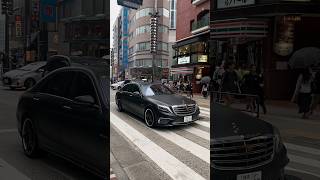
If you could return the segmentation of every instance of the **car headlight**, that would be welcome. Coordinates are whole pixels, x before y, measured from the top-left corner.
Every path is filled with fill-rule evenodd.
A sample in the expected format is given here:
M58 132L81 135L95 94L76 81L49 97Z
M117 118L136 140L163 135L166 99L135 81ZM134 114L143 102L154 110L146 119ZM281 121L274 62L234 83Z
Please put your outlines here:
M275 140L275 151L278 152L279 152L282 145L283 144L282 139L280 133L281 132L277 129L279 128L273 127L273 129Z
M158 106L158 110L164 113L173 113L169 106L159 105Z

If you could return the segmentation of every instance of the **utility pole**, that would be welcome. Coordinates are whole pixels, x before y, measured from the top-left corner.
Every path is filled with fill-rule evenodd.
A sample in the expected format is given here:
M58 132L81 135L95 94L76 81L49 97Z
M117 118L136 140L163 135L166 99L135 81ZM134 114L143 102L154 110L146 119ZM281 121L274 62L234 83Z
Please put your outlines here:
M6 15L5 16L5 58L8 62L9 66L9 70L11 70L11 64L10 57L9 39L9 15L12 15L13 11L13 0L1 0L2 10L2 14Z
M154 12L152 13L150 13L151 18L150 21L150 36L151 34L150 43L150 51L152 54L152 82L154 82L155 78L155 61L157 52L157 48L158 38L157 40L158 34L158 16L159 18L157 7L157 0L155 0L154 8Z

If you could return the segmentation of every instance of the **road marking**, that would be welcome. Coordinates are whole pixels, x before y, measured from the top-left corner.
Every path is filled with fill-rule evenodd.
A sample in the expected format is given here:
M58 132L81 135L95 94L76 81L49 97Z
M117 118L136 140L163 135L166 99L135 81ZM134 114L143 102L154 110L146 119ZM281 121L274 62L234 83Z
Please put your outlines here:
M15 179L22 180L32 180L26 176L10 165L7 162L0 158L0 179L3 180L11 180Z
M210 112L210 108L207 108L199 106L200 110L201 110L205 111Z
M175 133L168 130L164 131L158 130L154 130L154 132L155 132L161 136L177 145L189 152L206 162L209 163L210 163L210 153L209 149L207 149L185 138Z
M18 130L16 129L1 129L0 131L0 135L2 133L7 133L18 132Z
M210 122L198 121L195 122L195 123L205 127L210 128Z
M196 128L189 126L183 129L184 130L197 136L207 140L210 140L210 133L206 132Z
M288 149L289 149L302 152L315 155L319 155L320 157L320 150L313 148L301 146L289 143L284 143L287 148Z
M156 144L132 127L122 120L117 116L110 111L110 122L119 130L135 145L144 153L174 180L204 180L204 178L173 156Z
M310 172L306 171L293 168L289 167L284 168L287 170L294 171L301 173L310 175L320 178L320 175Z
M320 161L312 159L306 158L303 157L290 154L288 154L288 156L290 160L290 161L301 164L314 167L319 168L320 166Z

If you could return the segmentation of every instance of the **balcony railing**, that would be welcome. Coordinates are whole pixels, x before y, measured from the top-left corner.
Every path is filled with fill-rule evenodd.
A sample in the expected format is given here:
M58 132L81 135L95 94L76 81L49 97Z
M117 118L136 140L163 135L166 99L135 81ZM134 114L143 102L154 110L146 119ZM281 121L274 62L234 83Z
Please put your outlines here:
M209 27L209 18L208 18L198 21L197 22L192 24L192 33L198 33L198 30L200 30L200 32L204 30L207 30Z

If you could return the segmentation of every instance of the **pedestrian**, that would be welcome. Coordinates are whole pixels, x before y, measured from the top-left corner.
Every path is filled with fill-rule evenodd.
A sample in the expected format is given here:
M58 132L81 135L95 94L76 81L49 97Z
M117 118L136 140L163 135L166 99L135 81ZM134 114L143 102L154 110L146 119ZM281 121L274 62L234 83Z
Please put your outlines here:
M252 65L251 64L249 73L248 73L243 76L242 83L242 92L245 94L258 96L257 97L249 97L247 98L249 101L247 105L247 109L255 110L256 106L257 105L261 105L263 109L264 115L266 112L266 107L264 103L263 83L262 76L257 73L257 67L254 65Z
M205 82L202 86L202 90L201 93L205 99L208 97L208 86Z
M313 113L316 109L320 102L320 71L318 71L315 75L315 76L312 83L312 98L311 109L310 114L314 114Z
M296 87L293 96L291 100L293 102L297 102L299 109L299 114L303 113L302 118L304 119L308 118L310 110L310 107L312 99L311 92L312 90L311 85L313 80L312 75L310 68L307 68L303 70L303 71L299 76L297 80Z
M236 94L241 93L240 91L238 75L235 70L235 64L232 62L228 62L225 66L225 71L222 78L221 87L222 87L221 90L223 93L227 93L224 95L224 99L225 101L227 106L228 106L232 103L233 99L233 95L231 94Z

